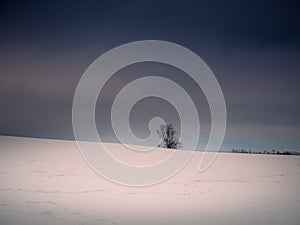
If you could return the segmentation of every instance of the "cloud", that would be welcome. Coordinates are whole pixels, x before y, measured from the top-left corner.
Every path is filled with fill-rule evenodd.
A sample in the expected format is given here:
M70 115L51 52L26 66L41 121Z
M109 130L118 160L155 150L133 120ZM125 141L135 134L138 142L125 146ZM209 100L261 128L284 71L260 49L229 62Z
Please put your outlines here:
M1 3L0 22L3 28L0 39L0 95L1 105L0 120L1 134L38 136L58 138L72 138L71 112L73 95L79 80L86 69L99 55L112 48L127 42L143 39L161 39L178 43L187 47L203 58L215 74L223 90L228 109L228 135L224 144L234 146L241 145L259 147L272 145L296 147L300 145L298 136L299 130L300 93L298 89L299 84L300 34L298 27L299 15L299 5L294 1L278 1L266 2L256 1L248 3L238 1L210 2L188 1L184 4L174 1L154 1L143 3L139 1L114 3L93 1L88 4L81 3L69 4L56 1L48 1L41 3L34 1L26 1L17 7L14 2ZM210 118L207 102L201 90L180 71L157 64L125 68L111 80L104 89L98 104L98 118L102 134L109 138L113 135L108 118L112 101L122 87L140 76L149 75L162 75L177 82L186 89L196 103L203 124L210 124ZM140 110L134 114L141 117L136 120L149 119ZM171 121L175 120L177 116L166 109ZM152 108L144 106L139 109L150 112ZM143 128L136 126L138 133ZM262 143L262 137L267 137Z

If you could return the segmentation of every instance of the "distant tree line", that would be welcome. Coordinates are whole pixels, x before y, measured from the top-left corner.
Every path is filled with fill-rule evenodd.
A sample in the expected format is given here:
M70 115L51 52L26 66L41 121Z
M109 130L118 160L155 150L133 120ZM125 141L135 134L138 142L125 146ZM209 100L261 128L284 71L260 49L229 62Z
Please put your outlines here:
M233 153L238 153L255 154L264 154L281 155L300 155L300 153L298 152L288 151L284 151L274 150L274 149L270 151L265 150L263 151L255 151L243 149L234 149L230 151Z

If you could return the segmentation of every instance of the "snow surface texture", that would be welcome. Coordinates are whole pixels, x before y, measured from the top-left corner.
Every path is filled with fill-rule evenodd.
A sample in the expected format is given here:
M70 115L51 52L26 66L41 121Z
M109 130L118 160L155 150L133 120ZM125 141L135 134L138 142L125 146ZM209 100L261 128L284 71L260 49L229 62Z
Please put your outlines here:
M292 156L260 155L244 154L220 153L217 158L208 170L202 173L197 170L202 153L198 151L182 171L167 181L157 185L141 188L135 188L122 186L112 183L101 177L89 168L81 156L74 141L68 141L7 137L1 136L0 141L0 225L55 225L59 224L68 225L89 225L116 224L127 225L170 224L220 225L249 224L296 225L300 224L300 156ZM105 144L111 151L129 161L134 158L129 153L128 157L120 144ZM144 162L150 163L159 160L169 154L167 150L160 150L149 156L143 155Z

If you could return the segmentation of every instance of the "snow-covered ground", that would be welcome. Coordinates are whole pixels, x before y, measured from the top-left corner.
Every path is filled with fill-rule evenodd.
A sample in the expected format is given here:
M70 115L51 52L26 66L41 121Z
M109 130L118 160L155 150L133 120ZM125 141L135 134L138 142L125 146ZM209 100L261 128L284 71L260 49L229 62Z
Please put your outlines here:
M195 153L191 160L183 170L175 176L163 183L149 187L137 188L122 186L112 183L99 176L89 168L81 156L74 141L51 140L9 137L1 136L0 141L0 225L33 225L82 224L86 225L119 224L124 225L163 224L191 224L224 225L244 224L300 225L300 156L292 156L260 155L220 153L217 158L208 170L202 173L197 172L200 158L203 153L199 152ZM164 157L168 151L160 150L155 154L151 155L144 160L151 162ZM113 152L124 152L123 146L116 144L105 144Z

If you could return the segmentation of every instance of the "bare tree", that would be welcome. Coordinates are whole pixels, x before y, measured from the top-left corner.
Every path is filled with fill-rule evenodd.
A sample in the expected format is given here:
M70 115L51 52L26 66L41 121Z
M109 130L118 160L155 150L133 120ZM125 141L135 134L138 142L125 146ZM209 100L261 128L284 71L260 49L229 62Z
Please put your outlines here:
M161 147L173 149L177 149L182 148L182 144L179 140L177 135L177 131L175 129L172 124L167 124L165 125L161 125L159 130L157 130L157 132L160 138L162 138L162 143L158 146Z

